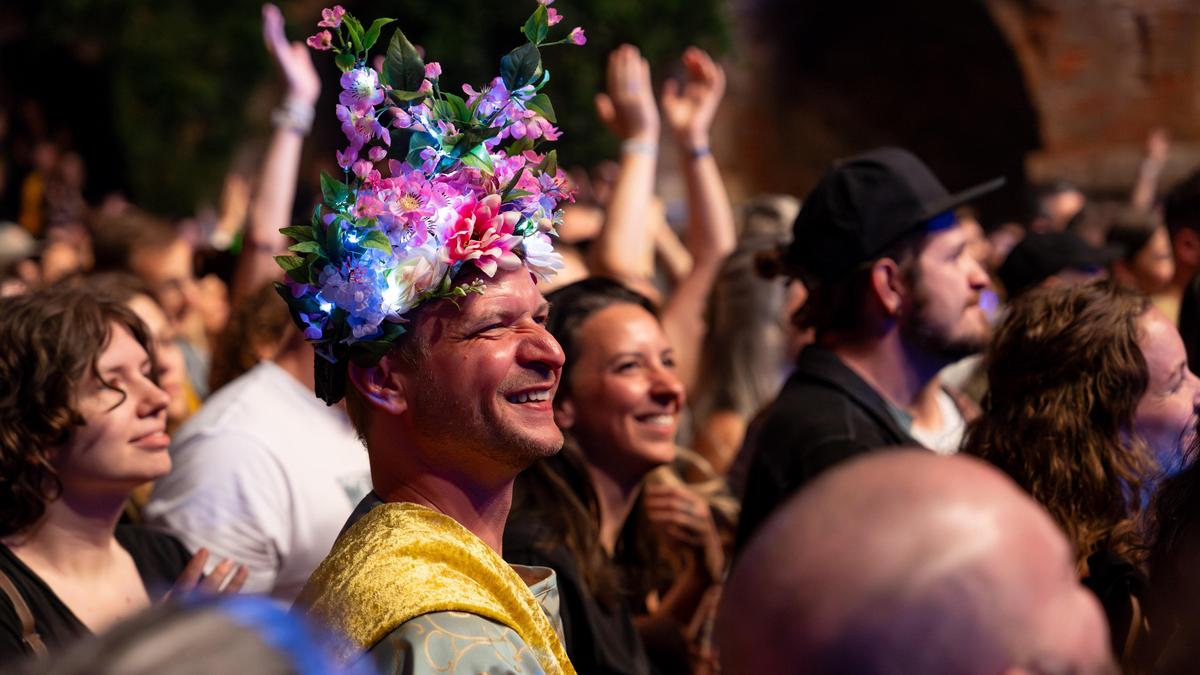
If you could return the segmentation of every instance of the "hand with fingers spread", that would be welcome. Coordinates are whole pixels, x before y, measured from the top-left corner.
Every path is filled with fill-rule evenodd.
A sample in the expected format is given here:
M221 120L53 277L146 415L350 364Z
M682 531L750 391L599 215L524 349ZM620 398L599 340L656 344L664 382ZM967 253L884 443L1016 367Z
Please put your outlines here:
M248 577L249 571L245 565L238 565L229 559L223 560L206 576L202 573L210 555L206 548L200 548L185 567L170 592L165 595L164 600L176 596L186 596L193 593L210 594L234 594L239 592Z
M681 545L694 554L693 559L699 565L696 571L705 574L709 580L719 580L723 574L725 560L721 540L709 506L702 497L684 485L672 484L652 484L646 486L642 499L643 507L650 521L671 540Z
M686 72L686 79L682 84L674 79L667 80L664 84L661 101L664 116L668 127L677 142L689 149L707 147L710 128L717 109L725 92L726 81L723 69L711 59L708 53L696 47L689 47L684 53L682 59Z
M602 121L622 140L632 140L656 144L660 128L660 121L652 89L649 64L635 46L624 44L610 54L607 71L607 93L597 94L595 101L598 114Z
M302 42L288 42L284 30L284 19L278 7L272 4L265 4L262 8L264 41L270 54L274 57L287 82L287 99L309 105L315 105L320 93L320 80L312 61L309 49Z

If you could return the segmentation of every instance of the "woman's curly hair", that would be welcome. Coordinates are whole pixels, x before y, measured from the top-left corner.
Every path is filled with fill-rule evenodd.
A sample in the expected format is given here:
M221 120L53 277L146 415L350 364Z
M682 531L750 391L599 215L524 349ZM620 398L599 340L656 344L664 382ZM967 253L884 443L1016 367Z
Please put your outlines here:
M114 324L128 329L154 361L153 347L142 321L118 300L86 288L58 287L0 299L0 412L0 537L21 533L40 519L47 503L59 497L62 485L53 463L53 452L70 441L76 428L86 422L76 407L76 395L81 382L90 374L99 378L95 362L109 343Z
M1135 410L1147 388L1149 377L1146 361L1138 344L1140 317L1150 308L1148 299L1103 280L1080 285L1033 290L1017 299L996 334L986 356L989 390L983 401L984 414L971 426L963 449L1000 467L1047 509L1072 541L1080 565L1093 553L1106 549L1137 560L1142 552L1138 526L1147 481L1158 468L1148 448L1132 431Z

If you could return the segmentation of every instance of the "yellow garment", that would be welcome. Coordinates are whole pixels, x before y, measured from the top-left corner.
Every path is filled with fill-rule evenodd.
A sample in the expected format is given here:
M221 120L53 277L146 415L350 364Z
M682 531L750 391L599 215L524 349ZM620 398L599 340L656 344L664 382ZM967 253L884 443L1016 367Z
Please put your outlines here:
M545 673L571 675L575 672L556 633L532 593L514 570L490 547L452 518L423 506L410 503L386 503L371 510L338 539L331 552L313 574L295 604L351 642L339 654L346 662L370 648L405 622L430 612L457 611L477 615L500 623L514 630L534 653Z

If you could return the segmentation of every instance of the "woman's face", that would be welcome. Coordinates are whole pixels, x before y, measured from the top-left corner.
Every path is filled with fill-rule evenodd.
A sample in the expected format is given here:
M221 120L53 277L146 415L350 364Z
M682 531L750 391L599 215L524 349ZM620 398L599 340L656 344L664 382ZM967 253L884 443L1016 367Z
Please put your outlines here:
M74 430L70 441L55 454L53 461L66 493L111 494L127 493L139 485L162 477L170 470L171 462L167 450L170 439L166 432L166 414L169 397L153 380L150 360L145 350L125 327L114 323L109 343L96 359L95 373L89 372L77 386L75 405L85 422Z
M1161 292L1169 285L1175 273L1174 260L1169 234L1165 227L1159 226L1144 247L1138 252L1131 262L1131 268L1136 279L1138 288L1144 293L1151 294Z
M1151 447L1162 469L1172 473L1180 468L1184 452L1194 438L1197 409L1200 405L1200 381L1188 368L1185 348L1176 328L1159 310L1152 308L1140 318L1140 334L1138 342L1146 361L1149 373L1149 384L1135 411L1134 427L1136 433Z
M556 404L556 421L577 440L590 463L605 470L619 480L638 480L651 469L674 459L676 431L685 396L684 387L676 375L672 350L657 319L642 307L627 302L609 306L594 313L579 326L576 338L578 359L571 367L570 389Z
M177 337L164 312L154 300L144 295L136 295L125 304L145 323L154 346L158 368L158 385L169 395L168 417L173 426L181 422L188 416L188 405L186 395L186 365L183 353L177 341Z

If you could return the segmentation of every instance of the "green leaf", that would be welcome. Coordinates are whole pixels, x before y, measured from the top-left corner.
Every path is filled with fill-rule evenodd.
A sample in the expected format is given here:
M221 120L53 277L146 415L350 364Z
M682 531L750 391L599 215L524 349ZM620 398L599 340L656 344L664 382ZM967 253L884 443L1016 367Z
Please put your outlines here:
M453 118L458 121L465 123L469 121L471 117L471 113L465 101L462 97L448 92L443 94L446 101L453 112Z
M480 144L473 147L469 152L462 156L462 161L465 165L479 170L489 175L493 174L494 168L491 156L484 145Z
M410 102L424 97L428 94L426 93L415 91L396 90L394 89L389 92L391 96L399 102Z
M506 150L509 157L514 157L534 147L535 141L527 137L514 141Z
M384 232L373 228L366 237L359 242L363 247L370 248L374 248L390 254L392 253L392 247L390 241Z
M279 229L281 234L299 242L312 241L314 238L312 233L313 231L310 226L292 226Z
M301 241L290 246L288 250L299 253L320 253L321 249L320 244L315 241Z
M344 22L349 31L352 43L356 52L360 52L364 50L363 42L364 34L361 23L353 16L347 14L344 18Z
M531 43L527 43L514 49L501 59L501 76L507 88L511 91L532 83L541 78L544 72L538 47Z
M354 55L349 53L344 53L336 56L334 60L336 65L343 73L353 69L356 62Z
M333 221L326 232L326 240L324 250L325 255L336 264L340 264L344 253L344 248L342 239L341 219Z
M395 21L395 19L389 18L379 18L374 20L370 27L366 31L363 38L363 48L369 50L374 46L377 41L383 27L389 23Z
M315 239L315 234L322 227L321 216L321 204L319 203L314 206L313 214L311 220L312 230Z
M333 178L323 171L321 174L321 186L323 198L326 205L335 210L344 205L348 200L351 193L350 188L343 183Z
M544 5L539 4L536 9L527 20L521 30L526 36L529 41L536 45L540 45L545 39L549 29L547 9Z
M557 123L555 111L547 94L539 93L532 98L526 105L528 109L532 110L540 115L550 122L555 124Z
M504 200L507 196L513 190L528 166L522 166L506 185L501 189L502 200Z
M533 193L522 190L513 190L508 192L503 193L502 201L505 203L515 200L522 197L528 196Z
M538 168L539 172L547 173L553 176L558 170L557 150L551 150L546 156Z
M304 259L296 256L286 256L280 255L273 258L280 268L287 272L300 268L305 264Z
M386 83L395 89L404 92L415 92L419 89L424 78L424 62L414 46L405 36L401 30L397 29L393 34L387 52L382 72Z

